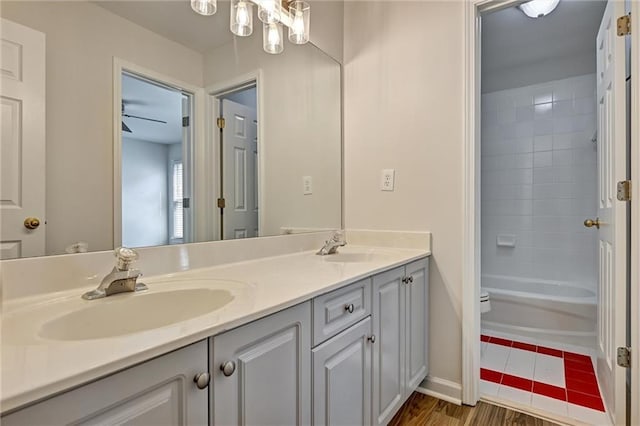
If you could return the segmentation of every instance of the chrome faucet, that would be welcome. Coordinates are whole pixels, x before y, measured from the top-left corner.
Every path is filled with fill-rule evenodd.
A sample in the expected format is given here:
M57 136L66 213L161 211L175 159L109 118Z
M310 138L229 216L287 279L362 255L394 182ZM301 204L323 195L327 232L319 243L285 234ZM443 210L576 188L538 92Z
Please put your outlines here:
M138 254L135 250L125 247L119 247L114 250L114 254L116 258L116 264L110 273L103 278L100 284L97 288L82 295L82 299L91 300L102 298L124 292L134 292L147 290L147 286L142 283L138 283L137 280L143 274L137 269L130 269L130 265L138 258Z
M324 246L315 254L320 255L328 255L337 253L337 249L346 245L347 244L344 238L344 234L340 231L335 231L331 238L325 242Z

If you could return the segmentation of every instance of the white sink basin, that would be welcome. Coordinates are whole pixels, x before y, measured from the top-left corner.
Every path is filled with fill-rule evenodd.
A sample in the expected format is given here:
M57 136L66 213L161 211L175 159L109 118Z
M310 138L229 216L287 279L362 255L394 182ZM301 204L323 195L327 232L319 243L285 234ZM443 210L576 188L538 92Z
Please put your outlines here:
M114 337L164 327L192 319L215 311L225 306L234 300L234 295L226 288L183 288L161 289L149 283L149 291L134 293L126 293L86 302L83 307L43 323L37 334L43 338L53 340L71 341Z

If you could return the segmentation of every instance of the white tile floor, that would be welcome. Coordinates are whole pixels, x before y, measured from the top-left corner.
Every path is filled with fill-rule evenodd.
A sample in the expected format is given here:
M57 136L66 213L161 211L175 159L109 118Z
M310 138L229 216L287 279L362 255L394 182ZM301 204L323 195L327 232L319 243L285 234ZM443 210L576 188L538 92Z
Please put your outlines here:
M481 342L481 368L490 370L540 382L563 388L566 387L564 372L564 362L562 358L499 345ZM607 426L611 425L608 414L552 398L485 380L480 380L480 391L482 395L492 398L512 402L520 406L529 406L537 410L541 410L557 416L563 416L565 420L572 419L578 424L600 425ZM589 350L569 345L560 345L553 343L541 343L528 339L516 336L487 332L486 334L516 341L550 347L556 349L592 355Z

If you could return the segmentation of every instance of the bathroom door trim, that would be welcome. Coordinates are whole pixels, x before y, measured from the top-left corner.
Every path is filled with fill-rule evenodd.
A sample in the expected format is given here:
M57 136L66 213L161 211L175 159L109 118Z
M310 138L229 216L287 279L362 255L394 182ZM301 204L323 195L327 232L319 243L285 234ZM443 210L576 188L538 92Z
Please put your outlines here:
M119 247L122 243L122 139L121 118L122 88L122 74L127 73L145 78L167 86L187 93L192 96L192 105L191 118L193 122L190 143L192 161L191 186L193 206L191 222L194 228L192 234L194 241L201 241L202 237L198 233L197 221L201 215L198 209L202 207L202 203L197 202L202 185L198 182L205 182L199 177L203 169L198 163L199 149L204 143L204 137L201 124L204 119L204 88L192 85L171 77L135 64L114 56L113 61L113 97L112 114L113 138L113 247Z
M480 117L481 43L481 14L493 12L522 3L522 0L472 0L465 3L465 54L463 87L464 109L463 208L463 242L462 303L462 403L475 406L480 397L479 385L480 380L480 243L480 123L476 117Z

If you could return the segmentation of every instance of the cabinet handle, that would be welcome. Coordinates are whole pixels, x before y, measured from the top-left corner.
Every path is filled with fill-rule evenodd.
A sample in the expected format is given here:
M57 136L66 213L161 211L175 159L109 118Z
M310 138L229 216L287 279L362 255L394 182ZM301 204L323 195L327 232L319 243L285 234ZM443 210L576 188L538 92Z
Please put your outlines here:
M232 361L228 361L226 362L225 362L220 365L220 369L226 377L228 377L232 375L235 371L236 367L235 363Z
M409 278L407 277L403 277L401 280L402 283L407 284L409 283Z
M355 309L355 308L354 304L347 304L349 305L345 305L344 309L349 313L353 313Z
M413 276L409 276L408 278L408 282L411 283L413 283Z
M198 389L206 389L210 382L210 375L207 371L203 373L198 373L194 378L194 382L195 382Z
M375 343L376 339L376 336L374 335L372 335L368 337L367 340L372 343Z

